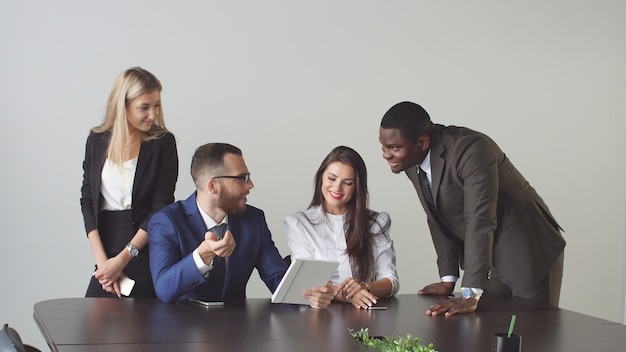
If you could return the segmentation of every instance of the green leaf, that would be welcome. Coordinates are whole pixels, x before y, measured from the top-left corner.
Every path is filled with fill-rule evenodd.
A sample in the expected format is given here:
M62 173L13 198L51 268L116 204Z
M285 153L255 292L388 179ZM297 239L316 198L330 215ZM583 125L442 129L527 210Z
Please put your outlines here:
M420 344L420 339L416 337L414 339L411 334L407 333L406 338L403 338L399 335L394 338L385 337L381 338L377 337L370 337L368 328L362 328L358 331L349 328L349 332L356 341L362 342L365 346L373 348L383 352L437 352L434 348L433 342L427 345Z

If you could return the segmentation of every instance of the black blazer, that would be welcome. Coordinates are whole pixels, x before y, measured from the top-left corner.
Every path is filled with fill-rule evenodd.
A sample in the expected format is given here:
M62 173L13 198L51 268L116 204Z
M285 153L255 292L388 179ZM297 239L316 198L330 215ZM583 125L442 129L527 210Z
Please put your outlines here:
M159 138L141 143L133 186L132 203L132 220L135 233L139 228L146 230L148 221L151 215L166 205L173 203L175 187L178 175L178 158L174 135L169 132ZM106 157L111 132L97 133L91 132L86 143L85 158L83 164L83 181L80 200L84 221L86 233L98 228L98 217L100 209L101 195L100 191L101 185L101 174Z

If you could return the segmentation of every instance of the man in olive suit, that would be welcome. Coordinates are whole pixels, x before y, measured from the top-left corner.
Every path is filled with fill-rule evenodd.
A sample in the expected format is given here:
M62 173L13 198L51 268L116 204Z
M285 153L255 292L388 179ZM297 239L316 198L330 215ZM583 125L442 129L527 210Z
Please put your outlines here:
M379 136L384 158L394 173L405 172L413 184L425 211L431 235L437 255L437 263L441 281L425 286L419 294L449 295L453 292L461 267L464 271L461 287L462 297L448 299L432 306L426 313L432 315L474 312L484 291L509 293L515 296L541 301L558 307L563 268L563 256L565 244L560 227L541 198L492 139L481 133L462 127L433 124L428 114L420 105L410 102L401 102L390 108L381 121Z

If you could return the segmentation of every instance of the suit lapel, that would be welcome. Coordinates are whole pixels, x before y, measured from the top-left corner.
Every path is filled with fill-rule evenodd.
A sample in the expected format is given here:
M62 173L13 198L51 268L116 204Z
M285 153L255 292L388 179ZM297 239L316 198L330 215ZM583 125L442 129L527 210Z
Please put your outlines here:
M425 204L427 204L424 198L424 197L420 184L418 166L416 165L404 171L409 178L413 184L416 191L421 202L424 206L425 211L430 212L429 207Z
M232 234L236 244L237 242L238 244L240 237L240 227L239 216L231 214L229 214L228 217L228 229Z
M445 158L446 152L441 142L441 137L439 129L435 129L431 138L430 164L431 168L431 190L435 207L437 208L438 193L441 182L443 170L445 163ZM416 165L404 171L412 182L420 200L424 206L425 212L430 212L430 209L427 204L420 186L419 165Z
M151 148L152 143L148 142L142 142L140 146L140 150L138 156L136 171L135 172L134 185L138 185L144 174L149 164L153 154ZM138 187L133 187L133 198L136 197L136 194Z
M436 207L437 203L439 189L441 182L442 177L443 169L445 165L445 156L446 152L444 147L442 143L441 132L439 129L435 128L432 134L431 141L431 178L432 184L431 188L434 201Z
M107 131L101 134L97 134L96 145L94 149L91 171L90 180L91 183L92 197L96 211L96 217L99 217L101 194L101 175L107 156L110 137L110 132Z
M198 240L198 244L204 240L204 235L208 230L201 216L197 206L196 195L195 191L191 196L184 201L182 203L187 219L187 222L191 228L192 231Z

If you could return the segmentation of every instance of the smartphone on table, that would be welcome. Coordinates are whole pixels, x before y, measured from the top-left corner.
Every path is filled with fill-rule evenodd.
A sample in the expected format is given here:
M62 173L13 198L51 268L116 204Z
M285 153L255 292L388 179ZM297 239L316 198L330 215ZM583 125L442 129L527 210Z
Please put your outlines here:
M225 302L211 300L205 297L197 297L193 298L189 298L189 301L195 303L208 307L223 307L224 303Z

